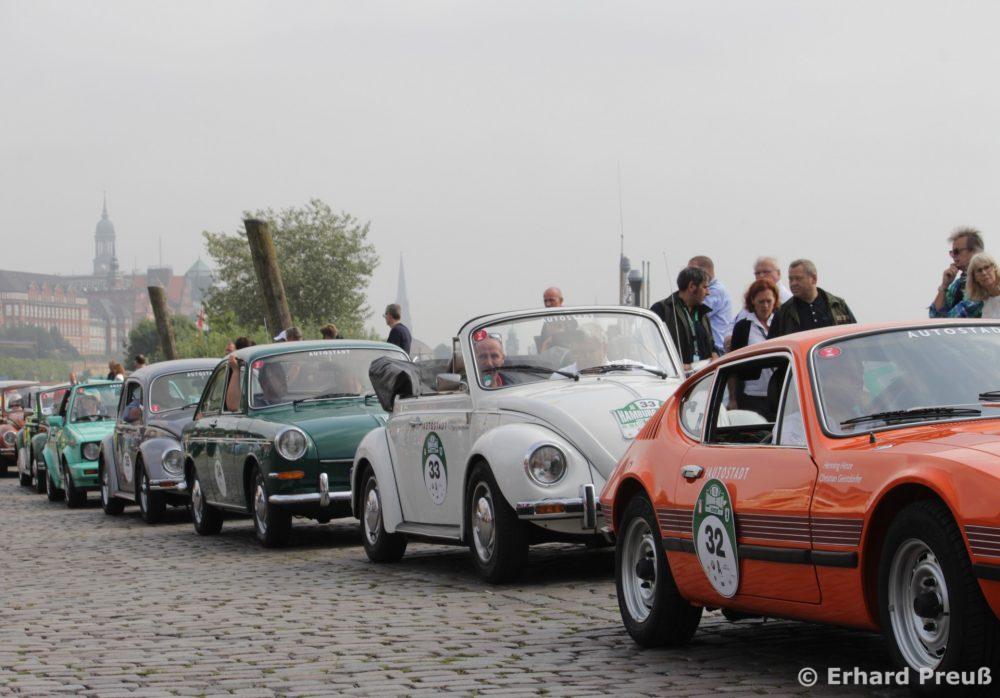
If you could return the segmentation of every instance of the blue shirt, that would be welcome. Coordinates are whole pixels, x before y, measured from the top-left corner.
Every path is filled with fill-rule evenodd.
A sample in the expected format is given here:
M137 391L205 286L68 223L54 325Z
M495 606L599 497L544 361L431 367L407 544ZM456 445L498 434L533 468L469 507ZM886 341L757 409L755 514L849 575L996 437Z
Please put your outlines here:
M721 282L716 277L708 285L709 293L703 303L710 308L709 320L712 331L714 348L717 353L721 355L723 351L725 337L730 330L733 313L731 300L727 291Z

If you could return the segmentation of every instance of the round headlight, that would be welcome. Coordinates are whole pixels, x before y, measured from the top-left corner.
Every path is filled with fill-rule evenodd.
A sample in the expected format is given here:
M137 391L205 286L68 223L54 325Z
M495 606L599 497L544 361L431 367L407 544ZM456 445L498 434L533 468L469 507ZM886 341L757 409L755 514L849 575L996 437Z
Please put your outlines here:
M525 458L525 469L530 478L540 485L549 486L559 482L564 476L567 470L567 460L565 454L559 449L552 445L541 445L531 451Z
M164 451L162 458L162 463L164 470L172 474L179 474L183 472L184 458L183 452L178 447L171 447Z
M87 443L82 445L82 455L85 460L97 460L100 453L100 445L97 443Z
M279 455L286 460L291 461L297 460L304 456L308 446L308 440L304 432L294 427L289 427L279 433L275 439L275 445Z
M13 431L5 431L3 434L3 440L6 444L11 445L15 443L16 437L16 433Z

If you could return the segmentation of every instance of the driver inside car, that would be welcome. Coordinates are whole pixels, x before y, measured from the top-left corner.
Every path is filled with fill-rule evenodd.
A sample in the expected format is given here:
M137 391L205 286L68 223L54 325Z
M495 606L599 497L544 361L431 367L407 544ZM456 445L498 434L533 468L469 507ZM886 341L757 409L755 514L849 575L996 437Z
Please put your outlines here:
M502 387L513 383L509 375L500 371L505 364L506 356L501 342L499 338L488 335L475 343L474 351L477 365L482 375L482 383L484 387L489 388Z
M84 393L77 398L74 405L75 420L88 420L92 418L100 416L101 411L100 408L101 404L99 399L95 396L88 393Z
M287 401L287 383L284 370L279 362L261 362L257 377L262 392L253 394L253 405L259 407L265 407ZM228 411L235 412L239 410L242 397L242 381L232 377L239 376L239 364L234 354L230 354L228 361L230 369L230 379L226 394L226 407Z

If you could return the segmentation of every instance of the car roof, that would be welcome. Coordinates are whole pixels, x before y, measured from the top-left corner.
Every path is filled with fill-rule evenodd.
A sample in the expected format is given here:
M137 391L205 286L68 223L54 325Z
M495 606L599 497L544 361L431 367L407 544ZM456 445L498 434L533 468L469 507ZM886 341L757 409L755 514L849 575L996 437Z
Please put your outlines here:
M148 383L155 378L167 374L189 371L198 371L211 370L223 360L215 357L204 358L180 359L157 362L146 366L131 373L127 378L137 380L143 383Z
M373 349L394 351L405 354L400 347L386 342L352 339L345 340L308 340L255 345L238 350L236 354L238 359L249 362L261 357L309 351L317 351L347 349Z
M11 389L15 389L37 385L38 381L12 380L6 380L4 381L0 381L0 391L5 391Z

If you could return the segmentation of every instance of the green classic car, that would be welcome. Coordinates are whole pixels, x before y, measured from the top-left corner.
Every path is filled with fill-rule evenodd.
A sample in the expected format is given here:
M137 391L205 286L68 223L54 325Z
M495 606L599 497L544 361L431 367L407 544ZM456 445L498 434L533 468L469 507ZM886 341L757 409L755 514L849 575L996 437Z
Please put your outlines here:
M208 535L220 532L225 511L252 516L257 537L266 548L285 544L290 536L292 516L308 517L324 523L331 519L350 516L350 470L357 445L370 430L384 424L385 417L367 376L370 363L379 356L408 359L404 351L390 344L357 340L326 340L258 345L235 352L216 367L204 390L192 422L185 426L182 435L194 527L199 534Z
M45 493L46 486L44 461L42 455L47 437L48 426L46 418L56 410L70 386L68 383L54 386L35 386L25 391L23 398L24 424L17 434L16 443L20 485L31 486L38 494Z
M102 440L114 429L117 407L123 383L119 381L91 381L72 386L63 398L57 414L48 417L49 432L43 452L45 463L47 496L50 501L58 501L64 498L69 507L79 507L86 503L88 492L100 488L98 459Z

